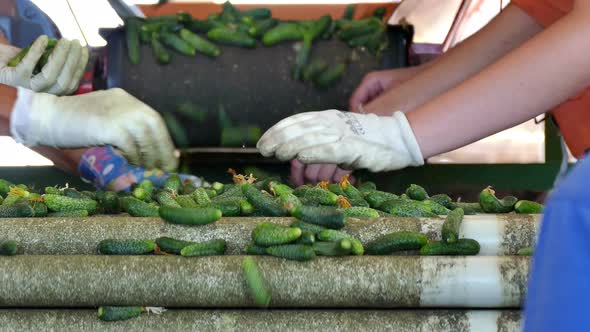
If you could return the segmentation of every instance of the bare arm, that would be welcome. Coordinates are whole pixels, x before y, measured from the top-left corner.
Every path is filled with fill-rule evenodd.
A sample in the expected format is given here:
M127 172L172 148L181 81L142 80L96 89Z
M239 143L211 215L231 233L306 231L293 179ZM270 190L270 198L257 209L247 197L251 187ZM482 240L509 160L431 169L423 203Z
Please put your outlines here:
M460 147L492 134L530 119L557 105L590 85L590 45L587 41L587 37L590 32L590 2L579 0L571 13L492 65L473 77L408 114L409 119L424 157L428 157Z
M523 43L542 30L542 27L518 7L510 5L484 28L439 58L422 67L418 75L389 91L364 107L364 111L379 114L388 115L397 110L410 111L422 105L428 101L460 83L503 56Z

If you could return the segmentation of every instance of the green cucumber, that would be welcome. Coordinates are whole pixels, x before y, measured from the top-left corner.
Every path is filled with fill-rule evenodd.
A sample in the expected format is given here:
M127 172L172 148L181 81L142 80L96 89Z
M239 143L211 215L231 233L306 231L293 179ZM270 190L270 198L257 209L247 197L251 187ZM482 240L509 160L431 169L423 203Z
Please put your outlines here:
M159 34L155 33L153 33L150 39L150 40L152 51L157 61L161 64L166 64L170 63L171 59L171 56L169 52L165 49L164 45L160 42L159 37L160 39Z
M153 253L156 247L156 242L149 240L124 240L109 239L99 242L98 249L99 253L107 255L141 255Z
M151 197L153 193L154 189L153 184L150 180L144 179L138 184L138 188L141 188L146 192L147 196L147 200L151 200Z
M314 259L316 255L314 250L312 246L299 244L288 244L286 245L274 246L266 248L266 254L273 256L283 258L290 260L303 261L308 261Z
M173 114L169 113L161 113L161 117L162 116L175 144L180 147L188 147L190 144L190 140L187 133L185 129L177 118Z
M253 299L256 304L261 307L266 307L270 304L271 298L271 293L263 276L258 266L253 258L249 257L244 257L242 264L244 275L249 292Z
M344 239L333 242L316 242L313 244L313 248L316 255L325 256L346 256L351 254L351 250L352 246L351 241L347 239Z
M241 215L245 216L250 215L254 212L255 208L254 207L248 200L244 199L240 201L240 209Z
M224 190L224 184L219 182L213 182L211 186L212 189L216 191L217 195L221 194Z
M231 31L232 30L221 28L215 28L207 31L207 36L210 40L226 45L230 46L234 46L246 48L256 48L256 40L244 33Z
M199 36L186 29L180 29L180 37L191 45L195 49L199 52L211 57L218 57L221 53L220 49L217 46L206 39Z
M98 309L98 319L105 321L114 321L125 320L137 317L141 315L145 311L144 307L136 306L122 306L118 307L112 306L100 306Z
M219 209L211 208L184 208L164 207L159 208L159 214L161 218L170 223L176 224L193 225L202 225L214 222L218 220L222 217L222 213Z
M534 251L533 247L526 247L518 250L517 255L522 256L532 256L534 252Z
M443 224L442 229L442 241L449 243L455 243L459 238L459 232L461 224L463 219L464 213L463 209L459 208L451 211L447 216Z
M304 199L308 202L312 204L316 203L324 205L336 205L338 200L338 195L331 192L318 187L297 187L293 192L293 194L303 200Z
M200 187L195 190L191 195L191 196L198 206L206 206L211 203L211 201L208 194L207 193L206 189L202 187Z
M261 223L255 227L255 228L252 232L252 239L255 244L259 246L265 246L265 247L285 244L290 243L298 239L302 234L302 230L298 228L288 227L273 224L269 223Z
M121 205L124 211L134 217L158 217L159 215L158 211L158 207L137 199L133 197L125 197L120 199Z
M515 203L519 200L515 197L511 196L507 196L500 200L495 195L495 191L490 187L488 187L480 193L479 202L483 211L487 213L507 213L513 211Z
M266 255L266 249L268 248L264 247L258 246L254 244L250 244L246 247L245 251L247 255Z
M433 213L437 215L447 215L450 211L450 210L432 200L426 200L419 202L424 206L426 206Z
M189 245L181 249L181 255L185 257L201 256L222 255L225 253L226 247L226 241L221 239L216 239L208 241L202 242Z
M8 61L7 66L10 67L16 67L24 58L30 49L30 45L20 50L20 52Z
M322 89L326 89L334 85L344 74L346 70L346 66L343 62L339 64L336 64L331 66L324 71L316 77L313 81L316 88Z
M270 181L268 185L269 189L271 193L276 196L280 196L284 194L291 194L293 191L293 189L287 185L280 183L276 181Z
M380 7L376 9L375 10L373 13L373 17L378 18L376 19L382 20L384 17L386 12L386 8L384 7Z
M351 250L353 255L364 255L364 246L360 240L344 232L339 231L335 230L322 230L317 235L318 239L322 241L336 241L344 239L350 240L352 245Z
M392 216L403 217L438 217L438 215L434 214L429 207L425 205L418 201L409 200L401 199L393 199L382 203L379 209L392 215Z
M304 81L309 81L314 79L328 67L328 64L323 60L319 59L313 61L309 64L304 67L306 68L303 68L302 77Z
M191 195L177 195L175 199L178 204L183 208L198 208L199 206L195 201Z
M353 206L349 208L340 209L345 215L346 217L363 218L375 218L380 217L379 211L376 210L368 207Z
M302 205L300 206L294 207L291 213L292 216L303 221L311 223L329 228L335 229L339 229L344 227L346 220L344 213L332 207L327 207L319 206L321 207L306 206Z
M293 208L302 204L300 199L298 197L291 193L287 193L279 196L279 200L280 204L286 208L290 213Z
M328 190L333 193L339 196L346 196L345 192L343 191L341 186L339 184L333 183L328 185Z
M286 22L279 24L265 33L262 40L265 46L271 46L279 43L285 41L292 41L299 40L303 39L303 32L298 23L290 22Z
M184 247L195 244L195 242L180 240L168 237L161 237L156 239L156 243L160 251L167 252L165 253L175 254L179 255Z
M163 188L168 191L174 193L178 193L178 192L182 185L182 182L180 178L177 174L171 174L165 181L164 186Z
M222 213L223 216L228 217L233 217L241 215L241 204L244 199L237 197L224 200L215 201L206 206L209 207L219 209Z
M253 206L262 211L265 215L272 216L283 216L287 215L288 211L279 203L274 200L272 196L265 194L257 189L251 184L246 183L241 185L242 191L248 200Z
M516 213L525 214L539 214L543 212L544 207L543 205L536 202L525 200L520 200L515 204L514 209Z
M272 18L269 18L264 20L255 22L253 24L248 30L248 34L253 37L258 38L262 36L268 31L272 28L277 25L278 21L277 20Z
M47 216L50 217L72 218L81 218L89 216L88 211L84 210L72 210L74 211L69 211L53 212L48 214Z
M456 208L455 204L449 196L445 194L436 194L428 199L450 210L452 210Z
M161 41L166 45L170 47L180 53L187 56L196 56L196 51L194 47L174 33L163 31L161 31L160 34Z
M352 20L354 16L355 10L355 5L353 4L348 4L345 8L344 12L342 16L342 19L348 20Z
M377 190L377 187L375 183L370 181L365 181L359 185L357 189L363 194L363 198L366 192L369 192Z
M131 63L135 65L139 64L140 60L140 42L139 35L140 23L139 19L132 17L125 19L125 34L128 58Z
M401 232L396 232L387 234L367 244L366 249L367 253L371 255L386 255L397 251L412 250L416 250L421 248L427 244L428 240L426 236L420 233L403 231Z
M315 242L315 235L313 232L309 231L303 231L302 230L301 235L295 242L296 244L300 244L311 245Z
M290 226L290 227L294 227L299 228L304 232L307 231L312 233L317 234L321 231L326 229L328 229L322 226L310 223L305 222L300 220L295 220L297 221L292 222Z
M458 202L454 203L457 209L458 208L462 208L464 210L464 214L467 215L471 215L479 213L484 213L479 203Z
M118 195L114 192L110 191L97 191L95 195L101 209L103 213L108 214L119 214L121 211L121 207Z
M168 191L161 191L157 193L155 197L157 202L161 205L159 206L164 206L180 208L181 206L175 199L174 194Z
M85 198L73 198L65 196L50 194L44 194L43 197L45 203L50 210L58 212L61 211L86 210L91 214L95 212L97 208L97 202L93 200Z
M17 254L18 248L18 242L11 240L6 241L0 242L0 255L5 256L12 256Z
M47 208L45 204L41 203L35 203L34 206L26 202L20 202L15 204L3 205L0 206L0 218L14 218L37 217L43 217L47 215Z
M410 199L419 201L423 201L429 198L428 194L424 188L420 186L415 184L411 184L406 190L406 194Z
M241 12L240 15L243 17L251 17L256 20L261 20L270 18L272 15L271 9L261 7L260 8L256 8L249 10Z
M458 255L462 256L471 255L477 255L480 250L480 245L476 240L463 238L453 243L447 243L443 241L437 241L431 242L422 247L420 251L420 255Z

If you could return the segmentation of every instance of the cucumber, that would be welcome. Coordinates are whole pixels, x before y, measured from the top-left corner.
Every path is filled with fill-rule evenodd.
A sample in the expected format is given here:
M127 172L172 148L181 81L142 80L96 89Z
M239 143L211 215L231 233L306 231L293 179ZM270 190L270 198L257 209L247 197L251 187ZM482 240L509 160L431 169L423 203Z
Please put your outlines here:
M522 256L532 256L534 252L534 251L533 247L526 247L518 250L517 255Z
M135 65L140 64L140 44L139 35L140 23L139 19L133 17L125 19L125 32L127 51L128 58L131 63Z
M252 257L244 257L242 264L244 275L249 292L253 299L256 304L261 307L266 307L270 304L271 298L271 293L263 276L258 266Z
M214 222L218 220L222 217L222 213L219 209L211 208L184 208L162 207L159 210L159 214L161 218L170 223L176 224L193 225L202 225Z
M132 195L136 198L145 202L147 202L151 199L151 195L147 194L149 193L147 192L143 189L145 188L137 187L132 191Z
M121 205L124 211L134 217L158 217L159 215L158 211L158 207L147 203L137 199L133 197L125 197L120 199Z
M218 57L221 53L220 49L214 44L207 40L197 35L186 29L180 29L180 37L192 46L197 51L211 57Z
M318 187L297 187L293 192L293 194L303 200L304 199L308 202L312 204L332 205L336 205L338 200L338 195L331 192Z
M363 194L363 198L366 192L369 192L377 190L377 187L375 183L370 181L367 181L360 184L357 189Z
M525 200L520 200L515 204L514 209L516 213L527 214L539 214L543 212L544 207L543 205L536 202Z
M303 32L298 23L291 22L279 23L276 27L275 27L267 31L263 36L262 42L266 46L271 46L279 43L285 41L292 41L299 40L303 39Z
M313 232L309 231L302 231L301 236L293 243L299 244L312 245L315 241L315 235Z
M355 10L355 5L353 4L348 4L345 8L344 12L342 16L342 19L348 20L352 20L354 16Z
M212 189L216 191L217 195L221 194L224 190L224 184L219 182L213 182L211 186Z
M256 20L261 20L270 18L272 15L272 13L270 9L260 7L262 8L257 8L246 11L241 12L240 16L245 17L251 17Z
M125 320L139 316L145 311L144 307L136 306L114 307L116 306L100 306L98 309L98 318L104 321L112 321Z
M185 257L201 256L224 255L226 248L226 241L221 239L216 239L208 241L199 243L192 244L185 247L181 250L181 255Z
M351 254L351 249L352 245L350 240L346 239L342 239L334 242L316 242L313 244L313 248L316 255L325 256L346 256Z
M378 18L376 19L382 20L384 17L386 12L386 8L384 7L380 7L376 9L375 10L373 13L373 17Z
M211 203L211 201L207 192L204 187L200 187L195 190L191 195L191 196L198 206L206 206Z
M63 196L67 196L67 197L80 199L81 198L86 198L80 192L73 188L65 188L62 190Z
M180 178L177 174L171 174L165 181L164 186L163 188L168 191L174 193L178 193L179 189L181 188L182 182Z
M34 211L29 204L25 203L17 203L19 204L1 205L0 208L0 218L16 218L33 217Z
M266 248L266 254L273 256L283 258L290 260L303 261L308 261L314 259L316 255L314 250L312 246L299 244L288 244L286 245L274 246Z
M353 207L342 209L341 210L345 215L346 217L365 218L375 218L380 217L379 213L380 212L376 210L368 207L364 207L354 206Z
M30 45L20 50L22 51L19 52L19 53L12 58L11 58L7 64L8 67L16 67L24 58L30 49Z
M170 54L165 48L159 39L160 37L158 33L153 33L150 38L150 40L152 51L157 61L161 64L166 64L170 63L171 59L171 55Z
M17 242L12 240L8 240L0 243L0 255L5 256L12 256L17 254L18 248L18 244Z
M298 239L302 234L302 230L298 228L286 227L269 223L261 223L255 227L251 234L253 242L257 245L266 247L270 246L286 244L294 241Z
M507 213L513 211L515 203L519 200L515 197L511 196L507 196L500 200L495 195L495 191L490 187L488 187L480 193L479 202L483 211L487 213Z
M256 48L256 40L244 33L231 31L232 30L221 28L215 28L207 31L207 37L211 40L223 44L230 46L234 46L246 48Z
M167 191L161 191L157 193L155 197L157 202L161 205L159 206L164 206L180 208L182 206L177 202L176 201L174 196L171 192Z
M328 190L333 193L339 196L346 196L345 192L343 191L341 186L339 184L333 183L328 185Z
M331 66L324 71L316 77L313 81L316 88L322 89L326 89L330 87L336 83L344 74L346 70L346 65L342 63L336 64Z
M328 65L325 61L320 59L321 60L315 60L310 63L303 68L302 77L304 81L309 81L314 79L328 67Z
M448 243L441 241L430 242L421 248L420 253L422 255L477 255L480 250L480 245L476 240L463 238L454 243Z
M290 226L290 227L294 227L299 228L304 232L306 231L310 232L314 234L318 234L321 231L326 229L328 229L322 226L310 223L305 222L300 220L295 220L297 221L292 222Z
M400 199L395 199L384 202L379 208L380 210L388 213L394 216L401 217L439 217L431 211L429 207L424 205L417 201L408 200Z
M97 208L97 202L93 200L85 198L73 198L65 196L50 194L44 194L43 197L45 203L50 210L59 212L61 211L87 210L91 214L95 212Z
M102 212L106 214L119 214L121 211L121 207L118 195L114 192L110 191L97 191L95 195L100 207L102 208Z
M288 193L280 195L278 199L281 205L285 207L290 213L293 208L302 204L300 199L296 196L291 193Z
M268 31L272 28L277 25L278 21L277 20L272 18L269 18L264 20L255 22L253 24L248 30L248 34L254 38L258 38L262 36Z
M457 208L449 213L446 218L443 224L442 229L442 241L449 243L455 243L459 238L459 232L461 223L463 219L464 213L463 209Z
M406 194L410 199L419 201L423 201L429 198L428 194L424 188L420 186L415 184L411 184L406 190Z
M479 213L484 213L479 203L478 203L457 202L453 204L458 208L462 208L464 210L464 214L467 215L471 215Z
M241 215L245 216L250 215L255 211L254 207L248 200L244 199L240 201L240 209Z
M436 194L428 199L450 210L452 210L456 208L455 204L449 196L445 194Z
M280 204L274 200L272 196L263 193L257 189L253 185L248 183L241 184L242 191L248 200L253 206L262 211L265 215L272 216L283 216L287 215L288 211Z
M173 33L165 31L160 31L160 37L161 41L166 45L180 53L187 56L196 56L196 51L194 47L184 40L177 35Z
M266 247L264 247L258 246L254 244L250 244L246 247L245 251L247 255L266 255Z
M213 189L208 188L204 188L204 189L206 193L209 198L213 198L213 197L217 196L217 192ZM194 192L197 188L193 186L195 189L190 192L190 193Z
M446 215L450 212L449 209L445 208L445 207L432 200L426 200L419 202L419 203L428 208L433 213L437 215Z
M286 194L291 194L293 191L293 189L287 185L280 183L276 181L270 181L268 185L269 189L271 193L276 196L280 196Z
M401 232L396 232L387 234L367 244L366 249L367 253L371 255L386 255L397 251L412 250L416 250L421 248L427 244L428 240L426 236L420 233L403 231Z
M10 187L14 186L14 184L10 182L3 179L0 179L0 195L4 196L10 191Z
M344 213L332 207L321 207L305 206L301 205L294 208L291 212L292 216L303 221L322 226L333 229L340 229L344 227L346 219Z
M237 197L228 199L225 200L213 202L206 206L208 207L217 209L221 211L223 216L228 217L233 217L241 215L241 204L244 199Z
M169 113L161 113L162 116L175 144L180 147L187 147L191 144L187 133L182 125L179 121L173 114Z
M72 210L74 211L69 211L53 212L48 214L47 216L50 217L74 218L81 218L89 216L88 211L84 210Z
M168 237L161 237L156 239L156 243L160 251L166 252L167 253L180 255L182 249L190 245L195 244L195 242L180 240Z
M335 230L323 230L318 233L318 239L322 241L339 241L337 240L347 239L351 241L351 251L353 255L364 255L364 246L360 240L344 232L339 231Z
M252 145L256 143L262 135L262 132L260 128L256 126L242 125L237 126L233 126L227 127L222 128L220 143L221 146L233 146Z
M183 208L198 208L199 206L195 201L191 195L177 195L175 199L178 204Z
M141 255L153 253L156 247L156 242L149 240L122 240L109 239L99 242L98 249L99 253L107 255Z

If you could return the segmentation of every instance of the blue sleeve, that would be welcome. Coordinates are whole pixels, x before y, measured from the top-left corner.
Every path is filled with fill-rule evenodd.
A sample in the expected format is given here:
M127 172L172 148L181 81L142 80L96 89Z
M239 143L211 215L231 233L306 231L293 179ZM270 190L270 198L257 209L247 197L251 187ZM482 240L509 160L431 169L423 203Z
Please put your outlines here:
M524 332L560 331L590 331L590 177L590 158L586 158L577 163L551 196L545 210L540 232L535 250L525 306L525 321Z

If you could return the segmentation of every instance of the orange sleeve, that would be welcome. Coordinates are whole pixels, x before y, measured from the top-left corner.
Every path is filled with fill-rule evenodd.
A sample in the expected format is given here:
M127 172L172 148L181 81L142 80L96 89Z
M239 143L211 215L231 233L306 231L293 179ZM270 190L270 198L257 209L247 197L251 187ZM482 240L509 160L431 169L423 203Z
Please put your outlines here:
M511 3L517 6L528 14L540 24L545 27L549 26L567 14L572 10L574 0L512 0Z

